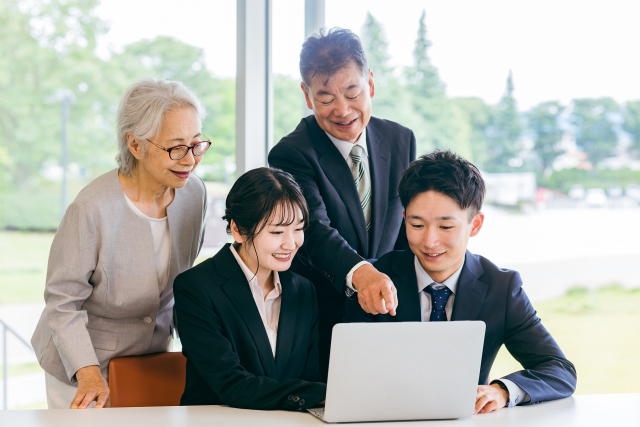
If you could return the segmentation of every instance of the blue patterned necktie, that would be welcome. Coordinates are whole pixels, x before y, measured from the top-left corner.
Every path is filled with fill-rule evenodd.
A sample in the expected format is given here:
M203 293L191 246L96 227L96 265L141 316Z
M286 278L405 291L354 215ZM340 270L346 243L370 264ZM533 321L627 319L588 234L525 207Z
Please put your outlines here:
M447 321L445 309L446 304L452 292L448 287L434 282L423 290L431 295L431 306L432 308L430 318L430 322L437 321Z

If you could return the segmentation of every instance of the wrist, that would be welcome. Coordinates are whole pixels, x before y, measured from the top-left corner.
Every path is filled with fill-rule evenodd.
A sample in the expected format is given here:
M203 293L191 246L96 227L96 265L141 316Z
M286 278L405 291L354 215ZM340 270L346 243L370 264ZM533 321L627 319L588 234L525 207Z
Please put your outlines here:
M510 394L508 388L502 381L496 380L495 381L491 383L491 385L500 389L505 399L505 406L508 406L509 402L509 398Z
M76 373L75 375L78 381L79 381L89 376L91 376L97 374L101 375L100 368L96 365L91 365L79 369Z
M365 263L356 269L353 273L352 280L352 285L357 292L359 284L364 280L364 278L368 273L370 269L376 270L370 263Z

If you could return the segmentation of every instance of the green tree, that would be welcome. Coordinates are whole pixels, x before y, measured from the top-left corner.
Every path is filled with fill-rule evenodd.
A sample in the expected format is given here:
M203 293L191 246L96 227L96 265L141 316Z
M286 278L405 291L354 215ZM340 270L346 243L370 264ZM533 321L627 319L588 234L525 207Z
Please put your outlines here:
M410 98L411 113L404 115L403 123L413 129L416 135L419 154L424 154L436 148L443 149L449 149L470 159L472 155L469 142L471 127L463 111L455 105L450 102L446 95L445 86L440 78L437 68L432 64L428 54L428 50L432 44L427 35L426 13L424 10L419 21L419 26L413 54L414 64L406 70L405 75L407 83L403 90L407 92L406 98Z
M388 44L382 24L377 20L368 12L366 20L361 30L363 45L366 53L370 68L374 74L375 95L372 101L373 110L373 114L378 117L398 122L404 120L406 116L403 114L406 106L401 106L402 100L407 98L405 93L406 89L393 74L393 69L389 64L390 56L388 52Z
M285 136L292 132L298 125L302 117L302 104L304 97L300 87L300 80L283 75L274 75L274 143L278 142Z
M595 166L604 159L613 155L618 139L615 127L615 116L620 110L619 105L611 98L606 97L595 99L577 99L573 101L574 107L570 119L570 123L575 127L576 133L576 143L588 156L590 162Z
M471 128L470 143L470 150L472 154L469 159L473 161L476 166L483 169L487 158L488 143L487 132L492 123L495 112L493 107L485 103L482 99L475 97L462 97L460 98L454 98L450 101L465 115L465 121L468 122Z
M365 50L370 69L374 72L376 83L382 87L386 86L393 75L393 71L389 64L390 56L388 52L388 42L382 24L372 16L371 12L367 12L366 19L361 31L363 46Z
M534 145L533 149L540 161L542 169L545 173L549 173L555 159L564 151L557 145L561 140L563 135L563 131L560 125L559 119L565 108L561 105L559 101L548 101L539 104L532 108L527 115L529 127L533 133L534 137Z
M94 120L104 113L104 104L96 103L93 95L99 88L101 74L100 61L94 54L96 37L107 28L93 13L98 0L70 0L65 2L1 0L0 5L0 134L0 152L5 153L2 157L8 166L5 178L24 190L46 160L60 158L60 140L61 120L60 105L55 96L57 89L73 90L76 101L71 107L70 115L79 126L69 126L70 147L93 145L93 160L104 153L100 120ZM76 161L78 157L71 155L70 162Z
M507 171L511 169L508 164L509 160L517 157L520 150L518 142L522 132L522 128L515 98L513 94L514 88L512 72L510 70L507 80L506 90L499 103L495 111L492 124L488 130L488 136L487 159L485 163L486 170L490 172L500 172Z
M636 101L628 101L625 106L623 113L624 121L622 127L630 135L632 142L629 150L637 157L640 157L640 100Z

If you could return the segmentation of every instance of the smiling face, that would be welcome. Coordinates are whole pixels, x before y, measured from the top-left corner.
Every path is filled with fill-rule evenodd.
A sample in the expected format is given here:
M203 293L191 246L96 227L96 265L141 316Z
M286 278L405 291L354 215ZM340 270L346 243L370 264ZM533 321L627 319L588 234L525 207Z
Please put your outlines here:
M477 213L473 219L469 222L468 211L461 209L453 199L441 193L431 190L417 195L410 201L404 213L406 224L406 229L409 246L418 259L422 267L434 281L442 283L452 275L463 263L469 238L478 234L483 224L484 216L481 212Z
M373 73L369 71L368 75L363 75L362 69L352 60L349 65L336 72L325 85L326 75L316 75L312 77L309 86L305 87L304 82L301 86L305 96L308 108L312 109L319 125L323 130L337 139L355 143L368 123L371 117L371 99L374 95Z
M161 185L173 188L181 188L186 184L190 175L204 156L194 156L191 149L186 156L179 160L173 160L169 157L169 153L157 147L150 143L146 142L146 149L143 150L139 141L128 134L129 148L138 161L139 172L144 174L146 179L150 179ZM166 114L160 133L149 139L162 147L169 149L178 145L186 145L191 146L202 140L201 127L196 111L190 107L181 107L173 110Z
M252 241L238 232L237 226L233 223L231 227L232 234L236 242L241 243L238 253L251 271L255 272L259 263L258 277L266 277L273 271L285 271L289 269L293 258L304 241L304 224L302 212L298 207L287 215L283 215L282 211L283 207L279 205L265 226ZM295 219L291 225L278 224L280 218L291 218L295 213Z

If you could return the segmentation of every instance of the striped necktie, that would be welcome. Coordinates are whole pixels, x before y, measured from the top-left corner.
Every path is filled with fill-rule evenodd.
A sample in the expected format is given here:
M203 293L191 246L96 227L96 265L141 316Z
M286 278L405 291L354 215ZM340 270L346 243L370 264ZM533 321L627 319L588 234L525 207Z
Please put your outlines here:
M366 155L362 146L355 144L350 153L353 163L351 170L364 214L367 230L369 230L371 225L371 188L369 175L363 164L362 157Z

